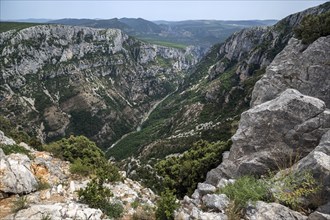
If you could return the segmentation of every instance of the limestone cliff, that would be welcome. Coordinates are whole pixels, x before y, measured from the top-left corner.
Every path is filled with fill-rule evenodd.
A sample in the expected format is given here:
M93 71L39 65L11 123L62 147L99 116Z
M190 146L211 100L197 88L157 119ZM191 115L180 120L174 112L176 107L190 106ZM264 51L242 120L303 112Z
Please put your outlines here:
M0 86L1 114L21 125L23 130L46 141L70 134L84 134L104 146L108 146L121 136L137 126L145 113L151 108L152 104L174 90L187 69L197 61L198 53L191 47L183 50L148 44L136 40L115 29L99 29L53 25L41 25L19 30L12 30L0 34L0 53L1 59Z

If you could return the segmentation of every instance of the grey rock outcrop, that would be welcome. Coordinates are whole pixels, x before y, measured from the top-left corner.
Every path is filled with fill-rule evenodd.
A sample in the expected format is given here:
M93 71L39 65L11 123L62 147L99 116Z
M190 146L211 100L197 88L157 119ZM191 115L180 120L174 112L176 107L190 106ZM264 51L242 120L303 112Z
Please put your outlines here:
M193 207L192 210L181 210L175 213L175 219L180 220L227 220L228 218L225 214L221 213L213 212L209 212L203 211L200 209L196 207Z
M278 53L285 47L289 40L293 35L293 29L299 25L303 17L309 14L318 14L326 12L329 8L325 4L323 8L322 6L308 9L304 11L290 15L283 19L273 26L269 27L260 27L245 29L234 34L224 42L224 43L220 48L218 53L219 61L212 66L209 70L209 78L212 80L229 68L234 61L238 63L235 73L236 72L242 82L255 72L255 70L267 67Z
M31 170L31 162L29 158L25 155L19 154L11 154L7 156L1 154L0 161L0 193L21 194L29 193L36 190L37 185L37 181Z
M318 98L324 101L329 108L330 104L330 79L329 75L330 71L329 59L330 55L330 36L322 37L318 39L306 48L306 46L301 44L299 40L292 38L284 50L278 54L271 64L267 68L265 75L256 83L252 95L251 106L255 106L264 102L269 101L288 88L292 88L297 90L303 94Z
M2 131L0 131L0 144L9 145L13 145L17 143L12 139L7 137L6 137Z
M208 194L204 196L203 196L202 200L204 205L209 209L212 209L217 211L221 211L226 209L229 204L229 200L227 196L223 194L218 194L220 195L214 194Z
M251 220L284 220L282 219L291 220L298 220L296 219L302 220L306 220L308 216L305 216L284 206L277 203L266 203L261 201L257 201L255 205L247 208L246 219Z
M326 109L325 103L318 99L308 96L303 95L297 91L292 89L288 89L282 93L277 98L254 107L242 114L238 129L236 133L232 138L233 143L228 160L226 160L218 167L210 171L207 176L206 182L217 186L219 180L223 177L230 178L248 174L261 175L265 173L270 169L276 169L280 164L285 166L286 161L298 154L305 156L317 146L323 134L330 129L330 111Z
M314 212L312 213L308 216L308 220L329 220L330 218L330 202L329 202L324 205L320 207Z
M216 189L213 185L202 183L198 183L197 190L198 190L200 195L204 195L206 194L213 193L217 190Z
M98 220L102 219L103 214L101 210L97 209L90 208L86 205L72 202L70 203L57 203L53 204L33 205L26 209L21 210L14 214L5 217L4 220L25 220L27 219L40 220L47 217L53 220L57 220L68 219L66 220L83 219Z

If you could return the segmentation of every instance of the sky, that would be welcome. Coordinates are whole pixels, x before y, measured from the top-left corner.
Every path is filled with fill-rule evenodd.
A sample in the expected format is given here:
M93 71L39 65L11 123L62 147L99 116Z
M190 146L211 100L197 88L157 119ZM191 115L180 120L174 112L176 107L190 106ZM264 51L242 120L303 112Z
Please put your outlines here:
M259 0L255 1L245 0L217 0L209 1L195 0L191 1L187 0L172 0L168 1L156 0L143 1L135 0L75 0L71 1L67 0L38 0L34 1L26 0L0 0L0 20L30 19L31 18L41 19L80 18L102 19L119 18L125 17L134 18L142 18L153 21L158 20L166 20L171 21L204 19L215 20L241 20L264 19L281 19L288 15L327 2L324 0L280 0L276 1L268 0Z

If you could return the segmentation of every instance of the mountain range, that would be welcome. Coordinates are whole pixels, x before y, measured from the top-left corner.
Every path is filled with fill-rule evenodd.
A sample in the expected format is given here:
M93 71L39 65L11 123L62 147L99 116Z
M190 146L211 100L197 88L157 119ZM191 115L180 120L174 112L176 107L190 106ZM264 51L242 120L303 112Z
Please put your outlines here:
M205 49L207 49L212 45L223 41L233 33L244 28L255 26L268 26L276 23L276 20L261 20L229 21L205 20L171 21L157 21L153 22L140 18L119 18L121 19L114 18L106 20L82 19L66 19L47 21L50 23L81 26L99 28L116 28L120 29L129 35L130 35L149 42L154 43L170 42L174 44L183 45L191 45L200 46Z
M36 204L10 215L7 219L16 219L15 216L38 215L43 199L48 202L44 208L53 217L64 217L63 212L71 207L77 211L83 209L76 200L83 203L90 196L103 194L95 191L120 185L124 193L142 193L143 200L124 200L126 196L110 197L91 207L91 216L99 216L110 211L103 206L103 201L120 200L125 207L125 216L132 219L139 210L132 207L152 203L156 211L144 209L144 215L154 219L207 219L329 219L330 186L330 79L329 74L330 28L330 2L286 17L271 26L273 21L193 21L175 22L159 21L151 22L141 19L113 19L107 20L65 19L49 24L2 23L0 42L1 81L0 86L0 158L5 182L0 184L0 196L9 200L12 194L31 194ZM54 188L46 192L51 196L43 196L34 185L36 181L36 166L46 171L43 176ZM114 163L122 169L123 183L103 184L108 176L117 173ZM67 196L69 203L55 203L49 199L56 194ZM24 164L24 181L15 180L23 174L11 164ZM83 197L75 195L74 186L87 190ZM150 189L132 188L136 180ZM26 151L33 153L31 158L20 155ZM61 184L52 180L54 175L62 180ZM160 196L157 203L151 189ZM53 161L56 156L69 162ZM81 176L76 177L67 172L79 172ZM53 168L55 162L64 169ZM166 45L162 42L171 42L174 46ZM51 151L46 154L35 150ZM89 213L79 211L83 216Z

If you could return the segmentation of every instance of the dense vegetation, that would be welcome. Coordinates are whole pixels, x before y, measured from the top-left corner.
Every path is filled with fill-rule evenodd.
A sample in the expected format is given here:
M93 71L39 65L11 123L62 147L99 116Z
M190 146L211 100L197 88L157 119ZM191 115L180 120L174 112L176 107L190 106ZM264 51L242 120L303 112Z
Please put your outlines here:
M71 162L70 171L75 174L86 176L90 175L94 178L88 183L87 187L78 191L80 201L87 204L93 208L99 208L107 215L112 218L116 218L120 217L123 211L122 205L118 203L111 203L109 200L112 195L111 191L103 185L105 184L103 183L117 181L121 180L121 177L116 166L108 162L105 157L103 152L98 148L94 142L83 136L71 136L68 138L64 138L60 140L44 146L45 150L52 152L55 156Z
M295 34L298 39L301 39L303 44L310 44L320 37L330 35L330 11L327 12L322 14L316 15L314 15L310 14L305 16L302 20L300 25L294 30Z
M191 194L197 186L198 182L202 182L205 178L208 171L214 168L219 165L222 161L222 152L229 150L231 143L230 141L226 142L209 143L205 141L202 141L195 144L191 149L186 152L181 156L177 157L170 157L161 161L156 164L156 169L158 174L163 177L163 187L168 188L174 191L176 195L181 198L188 193Z
M35 23L31 23L15 22L0 22L0 33L3 32L4 32L15 29L16 30L18 31L19 30L34 26L39 25L41 24Z
M158 201L157 202L156 219L159 220L173 220L174 218L174 211L179 207L179 203L177 201L175 196L171 190L170 190L167 189L162 192Z
M38 138L34 137L34 134L30 135L23 131L21 128L16 128L18 127L14 123L2 116L0 116L0 131L4 132L5 135L11 138L16 141L16 143L24 142L28 144L36 149L40 149L42 145L42 144Z
M76 173L82 175L95 175L103 181L115 181L120 180L120 176L118 168L113 165L114 164L109 163L105 157L103 152L97 147L95 143L91 141L87 138L83 136L71 136L68 138L64 138L58 141L49 144L45 146L45 150L52 152L55 156L60 158L71 162L71 172Z

